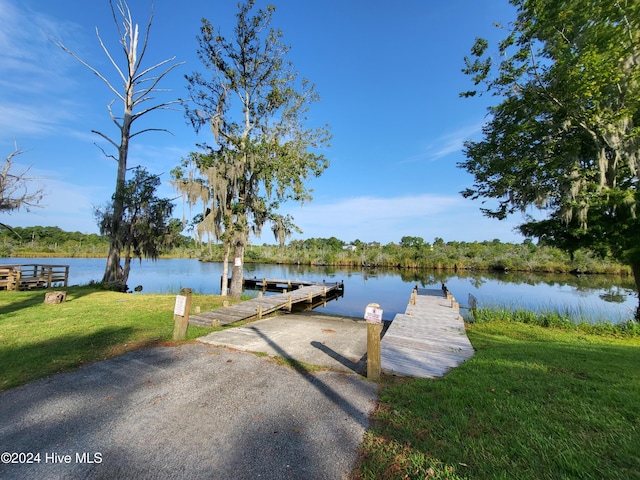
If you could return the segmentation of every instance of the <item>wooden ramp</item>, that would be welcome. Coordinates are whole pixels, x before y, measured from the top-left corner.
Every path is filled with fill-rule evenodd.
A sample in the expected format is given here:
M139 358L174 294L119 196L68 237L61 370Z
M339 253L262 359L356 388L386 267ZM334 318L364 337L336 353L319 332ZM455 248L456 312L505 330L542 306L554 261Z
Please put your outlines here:
M383 372L389 374L426 378L440 377L472 356L474 351L466 335L464 323L454 299L440 290L423 290L412 295L411 300L404 314L397 314L381 341L381 367Z
M275 295L262 296L230 306L190 316L189 323L194 325L207 326L225 325L241 321L261 319L265 315L280 310L291 311L295 305L316 306L336 297L341 296L344 290L343 281L338 283L310 285L289 292Z

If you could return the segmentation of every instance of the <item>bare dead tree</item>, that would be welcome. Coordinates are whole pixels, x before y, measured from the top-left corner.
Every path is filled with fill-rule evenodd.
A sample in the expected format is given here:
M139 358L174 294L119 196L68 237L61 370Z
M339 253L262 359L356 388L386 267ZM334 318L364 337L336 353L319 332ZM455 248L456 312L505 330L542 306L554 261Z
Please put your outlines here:
M111 11L119 34L119 41L126 58L126 65L124 69L120 67L104 43L96 27L96 35L101 47L123 83L123 90L117 89L107 77L82 59L58 40L53 40L57 45L85 66L101 79L116 97L107 107L111 119L118 129L120 136L118 141L106 134L96 130L91 130L116 148L118 153L117 157L103 152L107 156L117 161L118 165L114 198L113 223L115 228L122 223L124 208L119 193L124 187L126 179L128 151L130 142L133 137L149 131L161 131L172 133L163 128L148 128L137 131L132 131L133 122L145 115L156 110L167 109L173 104L180 103L180 99L154 104L148 103L155 99L155 94L162 91L158 85L172 70L185 62L175 62L175 56L164 60L149 67L143 67L142 62L148 47L149 34L153 18L153 8L149 19L140 50L139 49L139 26L133 22L130 10L125 0L118 0L116 7L110 0ZM110 247L103 282L117 285L123 283L124 277L120 262L121 245L117 234L118 228L114 229L110 241ZM116 101L120 101L124 109L120 117L113 111L112 106ZM121 24L117 20L121 16Z
M37 179L27 176L30 168L16 172L14 166L13 159L17 156L25 152L16 147L14 151L5 158L5 163L0 171L0 213L8 213L19 210L23 208L27 210L34 207L38 207L45 193L43 186L37 186L34 190L33 188ZM8 225L0 222L0 226L11 229Z

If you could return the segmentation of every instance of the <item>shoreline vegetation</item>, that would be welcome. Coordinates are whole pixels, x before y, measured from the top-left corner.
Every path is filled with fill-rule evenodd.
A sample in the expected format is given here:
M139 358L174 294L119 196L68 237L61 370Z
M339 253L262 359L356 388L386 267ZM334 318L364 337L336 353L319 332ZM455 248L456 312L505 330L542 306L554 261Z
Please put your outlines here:
M499 272L598 274L633 276L630 268L610 258L602 258L588 251L578 250L571 255L556 248L537 244L527 239L522 244L504 243L499 240L476 242L445 241L438 237L431 244L418 237L402 237L399 243L392 242L385 245L375 242L364 243L358 240L347 242L332 237L290 241L285 247L265 244L248 246L245 253L244 263L281 264L362 268L392 268L414 270L482 271ZM18 237L8 230L0 230L0 257L47 258L106 258L109 245L107 237L77 232L65 232L57 227L15 227ZM160 258L191 258L209 262L223 261L223 247L219 244L199 244L192 238L181 236L179 242L170 250L162 252Z

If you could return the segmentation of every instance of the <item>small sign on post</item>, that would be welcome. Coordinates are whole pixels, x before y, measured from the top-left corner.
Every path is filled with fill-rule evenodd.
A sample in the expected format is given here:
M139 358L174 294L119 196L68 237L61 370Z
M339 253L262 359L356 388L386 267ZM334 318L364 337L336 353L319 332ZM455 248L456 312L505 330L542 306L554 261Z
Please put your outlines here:
M366 308L364 317L367 323L378 324L382 324L382 316L383 310L381 309L379 304L375 303L369 303Z
M189 288L184 288L180 290L180 294L176 296L176 300L174 308L174 324L173 341L180 341L185 340L187 331L192 298L192 290Z
M377 380L380 378L381 368L380 338L382 327L382 317L383 311L378 303L371 303L366 306L364 317L367 323L367 377L372 380Z

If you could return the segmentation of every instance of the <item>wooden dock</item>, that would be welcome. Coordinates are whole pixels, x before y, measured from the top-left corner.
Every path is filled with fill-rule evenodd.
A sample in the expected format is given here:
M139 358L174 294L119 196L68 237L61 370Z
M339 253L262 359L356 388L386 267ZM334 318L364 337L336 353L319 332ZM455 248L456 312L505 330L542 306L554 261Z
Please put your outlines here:
M474 351L466 335L464 322L459 313L459 308L454 298L441 290L421 289L412 294L410 302L404 314L397 314L381 340L381 367L383 372L387 374L425 378L441 377L447 372L473 356Z
M344 283L339 281L334 283L327 283L311 284L283 293L265 296L261 295L256 298L233 305L190 316L189 323L194 325L207 326L227 325L235 322L260 319L264 316L279 310L290 311L294 308L310 309L323 304L330 300L343 295L344 291Z
M290 291L306 286L319 285L320 283L316 282L301 280L275 279L260 278L255 277L251 278L243 278L243 289L260 290L264 292L283 292L283 290ZM333 283L322 282L321 285L333 285Z
M23 290L49 288L61 284L66 288L68 284L69 266L65 265L32 264L0 265L0 290Z

